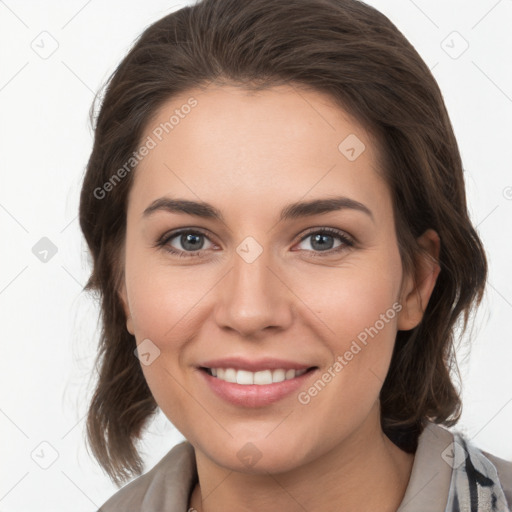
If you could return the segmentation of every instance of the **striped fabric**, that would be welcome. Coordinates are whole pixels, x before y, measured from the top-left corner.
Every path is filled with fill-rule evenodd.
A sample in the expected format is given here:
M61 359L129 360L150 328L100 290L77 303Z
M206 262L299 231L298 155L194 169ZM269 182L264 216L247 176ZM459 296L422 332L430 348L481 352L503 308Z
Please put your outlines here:
M453 449L447 454L452 462L453 469L447 505L445 512L512 512L512 503L508 503L498 476L496 468L488 458L475 446L468 441L459 432L454 432Z

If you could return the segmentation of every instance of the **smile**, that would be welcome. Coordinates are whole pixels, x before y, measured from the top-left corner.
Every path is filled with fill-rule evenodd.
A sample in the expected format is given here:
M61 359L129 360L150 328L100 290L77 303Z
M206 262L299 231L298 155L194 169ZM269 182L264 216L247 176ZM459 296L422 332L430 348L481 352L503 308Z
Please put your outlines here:
M210 375L226 382L235 383L243 385L266 385L292 379L302 375L308 371L308 369L302 369L298 370L294 369L270 369L254 372L243 370L237 370L233 368L204 368Z
M200 367L199 375L210 390L218 397L236 406L246 408L254 408L265 407L295 393L319 372L319 368L315 367L296 369L284 369L280 368L252 371L230 368L210 367Z

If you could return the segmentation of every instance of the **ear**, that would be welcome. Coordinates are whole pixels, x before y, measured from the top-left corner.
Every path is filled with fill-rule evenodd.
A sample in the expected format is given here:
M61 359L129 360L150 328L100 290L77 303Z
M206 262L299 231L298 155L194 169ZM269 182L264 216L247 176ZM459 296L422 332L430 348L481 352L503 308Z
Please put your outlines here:
M402 308L398 316L397 329L406 331L412 329L418 325L422 319L438 277L440 271L440 267L438 262L440 249L440 239L436 231L432 229L427 229L417 240L418 244L427 252L416 259L413 275L405 276L400 301Z
M125 281L123 280L121 287L122 288L118 291L118 295L120 299L125 313L126 319L126 325L127 329L130 334L134 335L133 323L128 303L126 288Z

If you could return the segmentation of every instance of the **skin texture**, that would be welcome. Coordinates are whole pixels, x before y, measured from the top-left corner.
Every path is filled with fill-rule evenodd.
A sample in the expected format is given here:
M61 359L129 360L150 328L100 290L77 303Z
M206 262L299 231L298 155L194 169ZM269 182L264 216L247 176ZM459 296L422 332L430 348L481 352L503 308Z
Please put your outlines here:
M430 229L417 241L434 257L418 259L416 276L403 276L389 189L376 170L376 145L368 133L324 94L284 85L253 94L241 88L210 85L206 90L191 90L167 102L147 128L144 139L192 96L199 102L139 164L128 202L126 239L123 254L125 278L120 294L127 315L127 328L139 343L148 338L161 352L152 364L142 366L147 382L161 410L195 448L199 482L191 497L190 506L208 512L225 510L394 511L399 506L409 480L414 457L395 446L381 430L379 393L388 370L397 330L410 330L420 322L438 275L439 236ZM195 367L203 360L234 355L252 359L266 356L294 360L320 369L299 391L306 390L348 349L355 338L397 303L402 308L307 405L300 404L296 392L273 404L255 409L234 406L213 394ZM340 194L365 204L374 216L348 209L279 222L280 209L292 202L330 197ZM142 213L153 201L163 196L209 202L222 212L225 222L161 210L144 219ZM179 228L202 229L206 234L196 242L199 251L184 247L180 235L168 240L167 245L193 256L182 259L155 245L161 236ZM312 228L336 228L356 241L351 248L333 234L325 251L315 243ZM365 144L365 150L352 162L338 150L339 143L352 133ZM237 253L237 247L250 235L264 251L250 264ZM249 468L236 455L249 441L256 446L262 458Z

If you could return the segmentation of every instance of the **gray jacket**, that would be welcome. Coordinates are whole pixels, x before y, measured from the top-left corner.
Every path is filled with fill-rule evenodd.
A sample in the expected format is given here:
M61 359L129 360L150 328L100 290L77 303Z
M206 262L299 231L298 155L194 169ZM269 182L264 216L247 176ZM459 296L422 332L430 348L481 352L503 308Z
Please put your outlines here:
M419 438L411 475L403 500L397 512L512 512L512 463L478 449L464 436L457 432L453 433L440 425L429 423ZM103 504L97 512L187 512L190 495L198 479L193 446L186 440L175 446L149 471L127 484Z

